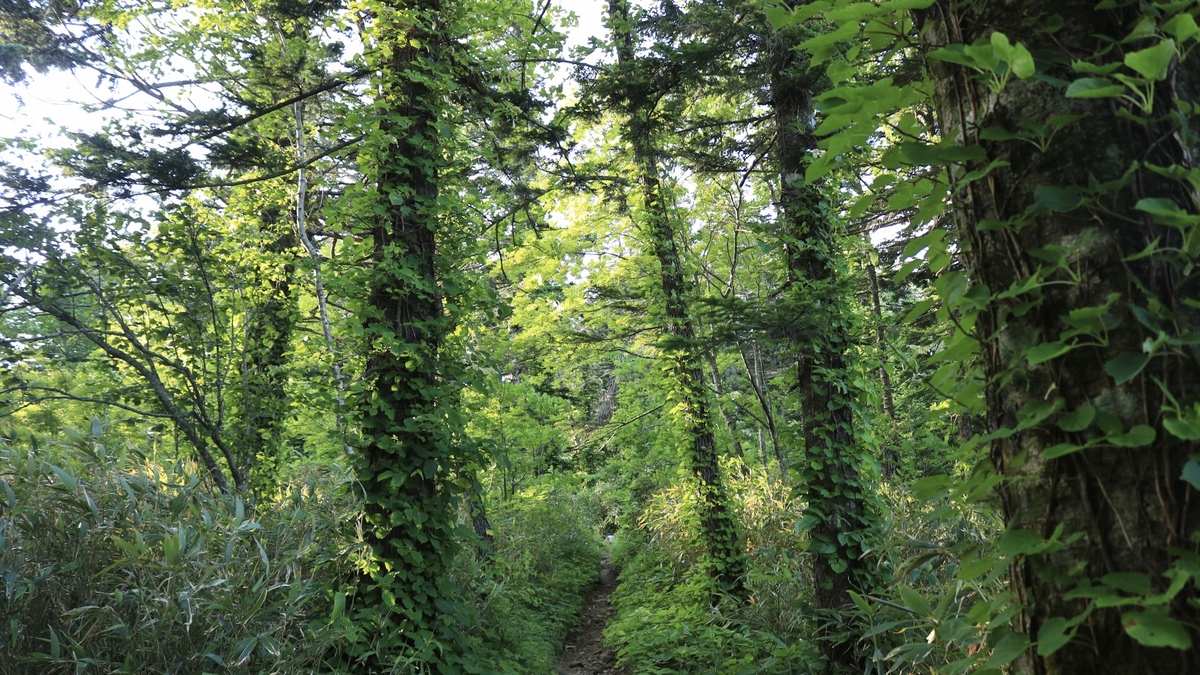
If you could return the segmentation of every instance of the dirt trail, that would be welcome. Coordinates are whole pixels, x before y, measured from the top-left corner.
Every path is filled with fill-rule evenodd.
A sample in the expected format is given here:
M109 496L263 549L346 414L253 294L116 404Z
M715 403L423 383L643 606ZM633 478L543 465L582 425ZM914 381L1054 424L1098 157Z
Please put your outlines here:
M602 633L612 612L609 597L616 586L616 571L606 557L602 563L600 581L591 598L580 614L580 628L567 638L563 652L558 659L557 668L558 675L625 675L615 665L615 656L604 647Z

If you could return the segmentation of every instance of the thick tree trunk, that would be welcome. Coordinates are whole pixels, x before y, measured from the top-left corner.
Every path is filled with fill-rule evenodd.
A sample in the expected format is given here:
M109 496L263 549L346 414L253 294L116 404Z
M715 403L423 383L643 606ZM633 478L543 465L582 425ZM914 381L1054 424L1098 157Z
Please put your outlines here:
M815 606L834 614L851 607L850 590L862 590L869 575L862 559L868 527L867 507L860 480L861 459L854 432L853 391L845 360L851 332L834 265L838 252L831 219L825 212L819 187L804 181L809 153L816 145L810 131L812 78L787 33L772 35L771 92L777 127L774 156L780 177L778 229L787 255L790 323L783 328L794 357L806 458L797 466L808 505L806 516L815 523L810 528ZM828 670L861 670L860 656L852 643L828 639L821 643Z
M653 137L655 97L651 96L653 84L640 74L635 58L634 39L627 0L609 0L609 19L614 35L628 114L625 136L632 148L643 201L641 218L645 235L658 262L665 321L662 328L667 338L663 350L670 361L679 386L675 396L684 415L687 435L690 440L690 466L698 481L701 537L705 544L713 576L720 590L744 600L746 594L745 580L746 560L720 469L713 429L712 413L687 300L689 289L676 239L675 226L664 194Z
M447 44L441 2L392 0L377 8L371 46L383 55L376 78L378 127L361 159L363 173L374 180L374 222L370 235L374 250L366 305L361 318L366 339L365 387L359 401L364 444L357 468L366 499L367 539L373 553L372 566L361 583L359 599L363 619L371 625L376 640L366 658L368 670L390 670L396 657L421 659L439 665L460 664L465 648L456 613L445 608L455 595L447 575L458 546L454 531L458 502L451 469L462 459L456 455L455 426L462 423L446 387L442 347L450 322L443 309L439 285L445 269L437 252L439 167L443 163L438 124L444 102L442 48Z
M1092 610L1071 644L1047 656L1031 648L1014 664L1019 673L1172 674L1200 671L1196 651L1146 646L1129 636L1145 618L1131 606L1095 610L1087 598L1067 599L1071 589L1105 588L1117 595L1152 595L1165 591L1179 548L1195 553L1200 497L1179 476L1199 447L1164 428L1172 401L1195 401L1200 389L1200 368L1195 347L1154 342L1162 336L1196 338L1200 317L1189 300L1200 296L1196 275L1186 271L1192 259L1180 251L1182 228L1166 227L1134 205L1142 199L1164 199L1185 214L1198 213L1192 190L1146 168L1149 164L1195 171L1192 130L1178 128L1175 113L1195 102L1195 63L1173 64L1168 79L1155 83L1154 113L1143 123L1137 106L1116 98L1066 98L1061 83L1081 78L1069 65L1074 60L1122 64L1122 55L1152 46L1159 38L1121 42L1133 29L1136 9L1098 11L1094 0L979 2L941 1L917 16L928 48L987 41L997 31L1026 46L1037 58L1038 78L1011 80L998 91L973 70L931 58L943 139L963 145L982 145L989 158L951 169L955 179L993 159L1005 161L983 179L957 186L953 199L960 245L975 284L985 284L993 299L980 313L977 326L987 378L988 431L1001 433L991 446L991 462L1007 479L999 492L1009 527L1049 537L1061 525L1065 543L1017 557L1012 565L1012 588L1023 609L1015 627L1034 641L1048 636L1059 621ZM1028 140L986 141L985 128L1025 132L1057 115L1081 115L1061 128L1046 149ZM1196 625L1195 592L1190 582L1169 604L1143 609ZM1147 593L1117 592L1112 580L1136 578ZM1148 345L1155 353L1143 370L1132 376ZM1157 254L1130 259L1156 241ZM1028 291L997 295L1033 279ZM1060 30L1046 30L1051 10Z

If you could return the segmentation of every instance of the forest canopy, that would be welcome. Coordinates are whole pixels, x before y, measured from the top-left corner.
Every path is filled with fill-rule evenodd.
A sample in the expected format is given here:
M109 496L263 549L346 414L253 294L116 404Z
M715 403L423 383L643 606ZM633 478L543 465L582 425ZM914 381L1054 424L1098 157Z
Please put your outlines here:
M1200 3L1196 0L606 0L0 0L0 74L13 114L0 146L0 675L24 673L1182 673L1200 671L1200 266ZM619 570L610 617L585 604L603 570ZM603 656L576 651L579 624L603 632Z

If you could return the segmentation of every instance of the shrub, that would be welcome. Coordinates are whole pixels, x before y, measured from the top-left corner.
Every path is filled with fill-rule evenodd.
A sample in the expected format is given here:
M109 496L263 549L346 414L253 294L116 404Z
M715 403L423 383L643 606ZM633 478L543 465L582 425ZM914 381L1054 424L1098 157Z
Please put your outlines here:
M228 668L248 672L304 672L316 669L323 651L320 628L330 618L333 580L346 572L337 562L345 557L328 544L353 503L334 497L343 478L334 472L313 472L291 485L286 498L251 515L240 499L211 493L202 483L202 474L185 461L166 468L152 463L135 449L111 450L98 438L71 433L72 442L39 450L0 445L0 576L4 584L0 613L8 622L0 628L0 673L117 672L197 673Z

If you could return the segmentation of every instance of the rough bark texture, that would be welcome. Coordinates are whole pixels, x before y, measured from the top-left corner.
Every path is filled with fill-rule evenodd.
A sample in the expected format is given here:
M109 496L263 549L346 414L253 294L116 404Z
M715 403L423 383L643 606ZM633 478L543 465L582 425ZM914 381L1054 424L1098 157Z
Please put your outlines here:
M729 497L722 478L714 435L711 407L704 381L702 362L697 352L695 327L688 308L689 285L684 272L670 210L664 194L653 135L656 96L651 96L653 85L640 75L635 59L633 34L627 0L610 0L609 9L625 91L624 99L628 114L625 136L632 148L643 201L641 218L643 230L658 264L665 320L662 330L669 338L664 348L678 382L676 398L685 418L686 430L690 443L690 465L698 480L701 536L706 546L713 575L720 589L737 597L745 597L745 555L728 501Z
M861 537L867 531L867 509L862 493L845 352L849 342L847 312L840 299L833 257L837 249L831 219L822 212L820 189L804 180L809 151L817 146L810 132L813 115L811 100L812 77L792 45L792 36L786 33L775 36L771 66L771 94L777 130L774 158L780 176L778 228L786 250L792 316L785 329L794 357L806 458L799 468L808 503L807 516L812 519L814 600L817 607L835 614L851 605L849 590L860 590L866 575ZM852 643L824 640L822 646L828 670L862 668Z
M1010 527L1051 535L1057 525L1082 536L1059 551L1019 558L1012 568L1012 587L1024 609L1016 626L1035 640L1048 618L1077 616L1086 607L1063 596L1083 577L1094 581L1116 572L1143 573L1160 593L1173 558L1167 546L1196 550L1193 535L1200 522L1200 498L1179 478L1187 460L1200 449L1165 432L1163 426L1164 390L1181 401L1194 399L1200 389L1200 371L1194 346L1163 350L1139 376L1121 385L1106 373L1105 364L1122 353L1134 358L1157 332L1196 335L1197 311L1182 302L1199 294L1195 275L1181 274L1172 252L1125 262L1157 239L1165 246L1178 246L1178 231L1158 225L1133 207L1140 198L1171 198L1184 212L1197 213L1193 194L1147 170L1134 170L1130 180L1095 191L1095 203L1072 207L1034 209L1040 187L1082 189L1121 178L1138 161L1192 168L1193 149L1163 114L1172 110L1171 96L1197 100L1183 85L1194 71L1194 64L1175 65L1170 79L1158 84L1154 120L1145 124L1118 116L1123 109L1140 114L1120 99L1065 99L1063 88L1039 79L1013 80L998 94L966 68L931 59L943 138L965 145L982 144L990 158L1009 162L983 179L955 187L954 206L963 255L976 283L986 284L994 296L977 323L986 372L989 431L1016 427L1020 409L1039 400L1070 412L1088 403L1125 430L1144 424L1156 429L1156 441L1141 447L1115 447L1111 442L1053 459L1043 452L1058 443L1081 443L1104 434L1095 426L1070 434L1056 424L1057 415L991 445L991 461L1008 478L999 495ZM945 0L918 15L926 45L971 44L998 31L1027 46L1038 59L1039 74L1074 81L1070 61L1121 62L1112 50L1132 29L1130 10L1097 11L1095 0L958 2ZM1197 653L1139 645L1122 627L1121 609L1100 609L1089 617L1074 642L1046 659L1030 649L1014 665L1019 673L1171 674L1200 671ZM1105 346L1079 346L1053 360L1029 366L1028 347L1061 339L1072 309L1105 306L1113 293L1119 296L1104 316ZM1016 130L1059 114L1087 115L1058 132L1047 153L1024 141L980 142L979 132L988 126ZM1037 291L999 300L996 295L1038 272L1057 245L1069 264L1041 275L1049 283ZM1195 623L1196 610L1185 607L1190 588L1170 605L1172 616ZM1062 29L1048 33L1051 12L1061 17ZM1134 42L1114 48L1134 51L1152 43ZM980 164L953 169L956 177ZM1148 312L1173 319L1148 319Z

